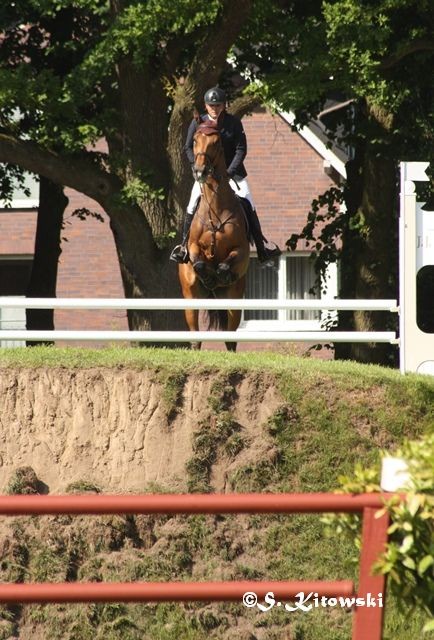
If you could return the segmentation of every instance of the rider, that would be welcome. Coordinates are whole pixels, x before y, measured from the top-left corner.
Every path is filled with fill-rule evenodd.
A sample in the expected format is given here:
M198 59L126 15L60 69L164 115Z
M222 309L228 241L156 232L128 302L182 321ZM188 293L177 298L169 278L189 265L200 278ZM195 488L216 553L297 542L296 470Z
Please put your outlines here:
M230 185L237 195L247 199L251 205L248 212L250 230L257 249L259 262L266 262L282 253L276 245L273 249L265 247L263 241L267 242L263 235L247 180L247 173L243 163L247 153L247 143L245 133L240 119L225 110L226 94L220 87L212 87L205 93L204 98L206 113L201 116L201 121L211 120L217 123L219 129L225 157ZM192 190L184 221L182 244L175 247L171 254L170 259L179 263L188 262L187 241L189 232L196 206L201 193L199 182L195 181ZM190 164L194 165L193 140L198 124L194 118L189 127L184 148Z

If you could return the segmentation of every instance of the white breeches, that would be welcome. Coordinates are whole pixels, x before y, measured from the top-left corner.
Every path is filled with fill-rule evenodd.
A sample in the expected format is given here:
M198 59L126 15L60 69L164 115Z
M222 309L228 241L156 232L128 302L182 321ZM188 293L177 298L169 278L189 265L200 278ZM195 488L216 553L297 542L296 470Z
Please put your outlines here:
M236 183L231 179L229 183L234 192L239 196L248 199L253 209L255 209L255 207L251 193L249 187L248 182L246 178L243 179L236 182ZM195 181L192 189L190 199L187 208L187 213L191 215L193 214L195 209L196 203L201 194L200 183Z

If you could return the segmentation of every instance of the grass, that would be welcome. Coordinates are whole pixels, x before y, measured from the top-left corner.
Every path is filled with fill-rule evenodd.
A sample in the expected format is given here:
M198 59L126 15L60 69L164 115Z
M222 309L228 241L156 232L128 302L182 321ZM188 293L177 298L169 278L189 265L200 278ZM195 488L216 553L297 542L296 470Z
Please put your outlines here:
M355 462L361 461L367 466L379 463L379 449L394 450L406 436L412 438L434 429L434 379L427 376L401 375L397 371L349 362L332 362L283 356L265 352L233 353L212 351L196 352L179 349L113 348L94 350L71 348L38 347L0 350L0 368L64 367L69 369L120 368L154 371L170 421L182 410L182 392L190 376L212 376L210 396L204 400L211 418L200 425L193 437L193 455L186 468L190 491L209 491L213 464L223 458L233 463L249 444L233 415L237 400L235 389L245 375L255 374L261 385L274 384L280 388L282 403L263 427L263 436L273 442L273 457L233 467L228 477L228 491L333 491L338 485L338 475L351 474ZM55 539L51 535L52 525L17 524L12 551L1 559L5 579L20 580L28 573L37 578L55 580L68 574L72 562L79 580L117 580L314 579L357 579L358 565L353 561L354 551L350 543L327 538L319 515L295 515L289 516L143 517L57 520ZM350 640L352 616L342 611L317 610L307 614L290 614L276 608L267 613L244 609L238 602L210 606L167 603L158 605L74 605L25 608L29 619L46 630L47 637L74 640L101 639L116 640L195 640L236 638L234 624L248 625L254 637L270 640ZM424 615L403 610L391 597L387 601L384 640L411 640L421 637ZM0 640L10 636L13 625L9 608L0 612ZM98 490L85 481L70 490ZM158 492L171 491L160 486Z
M238 371L261 371L265 369L276 372L283 370L289 372L293 367L300 373L310 375L319 370L329 372L343 380L350 372L363 374L363 379L375 381L401 379L398 371L373 365L362 365L352 362L334 362L317 360L312 358L300 358L263 351L234 353L225 351L195 351L187 349L114 347L95 349L69 347L61 348L50 346L38 346L29 348L0 349L0 367L63 367L72 368L117 367L149 368L170 367L174 371L180 369L186 372L197 370L209 371L217 368L223 372ZM430 379L426 376L413 376L420 379ZM408 374L409 379L413 374Z

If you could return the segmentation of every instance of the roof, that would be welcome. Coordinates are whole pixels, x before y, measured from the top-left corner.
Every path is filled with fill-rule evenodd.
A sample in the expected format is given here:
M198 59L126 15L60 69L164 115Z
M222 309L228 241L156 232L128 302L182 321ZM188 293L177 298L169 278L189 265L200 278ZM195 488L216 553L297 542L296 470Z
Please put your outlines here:
M343 178L346 178L346 173L345 164L349 158L349 153L347 149L336 143L333 143L330 148L330 142L326 133L326 127L321 118L321 113L318 119L310 122L308 126L296 126L296 130L303 139L323 157L324 161L328 162ZM278 111L280 117L293 127L296 117L292 111Z

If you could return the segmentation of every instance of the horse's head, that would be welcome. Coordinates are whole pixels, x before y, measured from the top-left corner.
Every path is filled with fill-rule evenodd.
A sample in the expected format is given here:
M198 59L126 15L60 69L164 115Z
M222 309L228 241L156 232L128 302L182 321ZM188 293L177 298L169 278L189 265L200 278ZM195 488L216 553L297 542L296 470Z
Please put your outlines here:
M215 169L222 153L222 149L219 132L216 124L210 121L206 121L199 125L194 136L193 144L194 160L193 173L195 180L201 183L205 182L209 176L215 176Z

